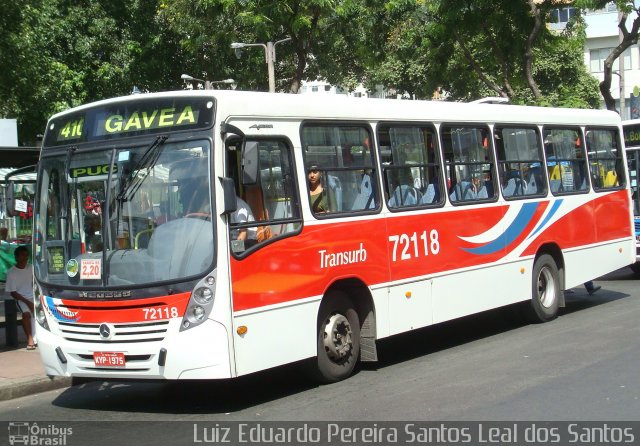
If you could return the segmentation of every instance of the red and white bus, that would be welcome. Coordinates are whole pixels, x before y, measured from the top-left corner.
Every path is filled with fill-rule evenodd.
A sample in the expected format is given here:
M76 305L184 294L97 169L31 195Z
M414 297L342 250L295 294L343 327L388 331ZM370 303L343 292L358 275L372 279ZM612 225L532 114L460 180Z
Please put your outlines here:
M34 231L34 257L39 345L47 375L139 379L226 379L313 357L319 379L330 382L348 377L358 360L376 361L376 340L520 301L535 322L553 320L564 303L562 291L635 261L631 208L620 119L612 112L479 104L361 99L229 91L187 91L135 95L88 104L53 116L48 123L39 162ZM310 197L307 177L320 175L322 212L312 210L319 197Z

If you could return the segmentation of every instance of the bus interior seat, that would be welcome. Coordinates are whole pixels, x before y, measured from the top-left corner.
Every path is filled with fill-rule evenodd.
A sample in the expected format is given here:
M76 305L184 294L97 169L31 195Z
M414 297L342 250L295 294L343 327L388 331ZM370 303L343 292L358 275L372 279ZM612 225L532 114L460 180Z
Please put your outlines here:
M414 187L407 185L402 184L396 187L390 198L388 203L389 207L393 207L408 206L416 205L420 202L421 198L421 194Z
M539 194L542 190L542 184L541 179L539 174L534 172L530 172L529 176L529 180L527 184L526 191L530 194Z
M495 193L493 184L492 180L485 180L481 190L483 189L485 190L487 195L485 198L493 198Z
M473 200L477 198L477 193L474 189L472 181L462 181L454 185L450 194L450 198L452 202L459 201L466 201Z
M351 210L356 210L371 209L375 208L374 196L372 184L370 176L367 174L363 174L362 179L360 183L358 195L356 197L352 205Z
M514 178L510 178L507 183L503 190L503 195L506 197L510 197L516 194L516 179Z
M439 196L436 184L430 183L427 188L420 201L421 204L431 204L439 201Z
M334 208L335 211L342 211L342 187L341 180L337 176L331 175L327 175L327 182L329 187L333 193L333 197L335 198L336 203L329 203L330 208Z
M245 185L245 200L249 206L256 221L265 221L269 220L269 214L267 209L264 204L264 197L262 188L258 183L253 185ZM257 239L259 242L271 238L273 235L269 226L258 226L256 229Z

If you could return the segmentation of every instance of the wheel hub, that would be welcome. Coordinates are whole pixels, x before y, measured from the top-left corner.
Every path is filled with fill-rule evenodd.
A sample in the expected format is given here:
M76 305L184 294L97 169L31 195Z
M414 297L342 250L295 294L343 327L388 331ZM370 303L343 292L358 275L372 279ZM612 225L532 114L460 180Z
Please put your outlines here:
M327 353L330 358L335 361L345 358L349 354L352 349L352 330L348 320L346 317L340 314L332 314L326 322L324 330L324 346Z
M538 279L538 297L540 302L545 308L549 308L555 302L556 295L555 280L554 282L551 272L547 268L543 268L540 272Z

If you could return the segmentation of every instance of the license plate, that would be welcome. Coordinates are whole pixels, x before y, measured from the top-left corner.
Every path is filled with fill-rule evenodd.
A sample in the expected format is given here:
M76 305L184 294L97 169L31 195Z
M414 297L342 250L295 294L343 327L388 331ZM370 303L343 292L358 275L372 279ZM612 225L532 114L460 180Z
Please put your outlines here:
M93 355L94 360L94 364L99 367L125 367L125 354L121 352L94 352Z

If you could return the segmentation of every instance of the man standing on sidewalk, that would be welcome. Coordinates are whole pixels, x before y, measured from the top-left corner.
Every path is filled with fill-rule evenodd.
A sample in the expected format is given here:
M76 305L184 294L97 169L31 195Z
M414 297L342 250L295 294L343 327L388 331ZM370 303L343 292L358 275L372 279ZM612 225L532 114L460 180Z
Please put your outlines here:
M15 249L14 253L16 265L8 271L5 289L17 302L18 307L22 313L22 325L27 338L27 350L34 350L36 346L33 336L31 317L34 312L33 275L33 266L28 263L29 254L26 246L20 246Z

